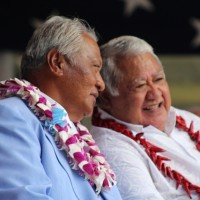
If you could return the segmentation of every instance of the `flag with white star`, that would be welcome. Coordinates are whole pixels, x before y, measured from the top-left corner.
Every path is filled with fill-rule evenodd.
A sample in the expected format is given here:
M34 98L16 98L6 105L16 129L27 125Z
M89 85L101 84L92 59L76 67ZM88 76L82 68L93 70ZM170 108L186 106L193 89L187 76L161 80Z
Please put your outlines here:
M100 36L100 44L116 36L123 35L135 35L144 39L154 46L157 53L191 54L200 52L200 0L115 0L97 0L93 1L87 0L44 0L14 1L6 0L0 7L0 18L1 22L0 41L0 49L16 49L23 50L36 24L44 20L49 15L54 13L66 16L75 16L85 19L93 26Z

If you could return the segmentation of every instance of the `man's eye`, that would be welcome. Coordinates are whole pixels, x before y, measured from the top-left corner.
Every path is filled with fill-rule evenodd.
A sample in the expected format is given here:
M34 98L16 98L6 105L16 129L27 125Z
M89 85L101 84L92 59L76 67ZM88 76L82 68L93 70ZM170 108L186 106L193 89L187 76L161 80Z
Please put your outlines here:
M137 88L141 88L145 86L145 84L140 84L135 87Z
M164 80L164 77L160 77L155 80L157 82Z
M97 70L101 70L101 66L99 65L92 65L97 68L99 69Z

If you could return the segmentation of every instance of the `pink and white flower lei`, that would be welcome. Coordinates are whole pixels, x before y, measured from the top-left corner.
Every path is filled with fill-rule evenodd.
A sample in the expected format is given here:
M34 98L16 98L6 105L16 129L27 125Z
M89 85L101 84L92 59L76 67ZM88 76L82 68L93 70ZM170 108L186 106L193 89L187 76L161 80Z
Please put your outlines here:
M93 187L94 184L98 195L102 189L107 189L111 187L116 184L115 175L106 161L103 154L102 156L99 149L88 130L79 121L75 124L77 128L78 132L77 133L72 130L67 121L67 114L64 109L58 109L55 104L51 104L41 93L39 89L27 81L16 78L0 82L0 99L12 96L17 96L23 99L39 119L43 125L55 138L58 148L66 151L67 158L68 158L73 170L79 170L81 176L85 176L85 177Z

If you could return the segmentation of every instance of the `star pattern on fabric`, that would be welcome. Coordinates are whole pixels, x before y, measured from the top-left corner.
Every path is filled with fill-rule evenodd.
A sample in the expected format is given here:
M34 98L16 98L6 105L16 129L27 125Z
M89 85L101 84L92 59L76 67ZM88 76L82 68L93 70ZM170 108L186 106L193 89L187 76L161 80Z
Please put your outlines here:
M192 47L196 48L200 46L200 19L195 18L191 18L190 21L191 26L195 29L197 33L195 37L194 38L191 43Z
M148 0L121 0L124 1L125 5L124 12L125 16L129 17L132 14L136 11L136 9L140 7L141 8L151 12L154 11L155 8L154 7L152 3Z

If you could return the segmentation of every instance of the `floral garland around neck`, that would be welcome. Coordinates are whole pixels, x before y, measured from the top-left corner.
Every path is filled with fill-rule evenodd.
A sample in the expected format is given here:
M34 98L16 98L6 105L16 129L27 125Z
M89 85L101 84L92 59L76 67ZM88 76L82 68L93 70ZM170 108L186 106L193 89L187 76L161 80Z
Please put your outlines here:
M195 191L200 197L200 187L196 185L193 184L177 171L172 169L168 166L167 166L165 162L170 160L169 158L159 155L156 153L162 152L166 151L165 150L152 144L143 137L143 133L139 133L134 136L133 135L131 131L124 125L117 122L113 119L102 119L97 107L95 107L94 110L92 118L92 124L95 126L111 129L124 135L130 138L138 143L143 146L147 154L151 159L157 167L163 173L165 177L167 176L171 179L176 181L176 188L178 188L180 184L182 187L186 192L190 199L192 199L190 192L191 190ZM192 121L189 128L188 128L185 121L182 117L178 116L176 118L176 127L183 130L187 132L191 138L191 139L197 143L196 146L197 150L200 151L200 131L194 132L193 123Z
M99 194L102 189L107 189L111 187L116 184L115 175L106 161L104 157L100 152L100 151L88 130L79 122L74 124L77 128L78 132L73 131L67 121L67 114L63 108L58 108L55 104L51 104L43 95L42 97L40 90L27 81L16 79L12 79L0 82L0 99L12 96L17 96L23 99L39 119L48 132L55 137L55 141L59 149L65 150L68 158L73 170L79 170L80 175L85 177L93 187L95 184L97 194Z

